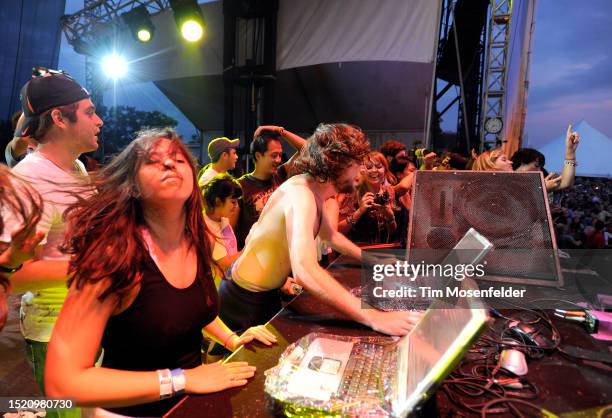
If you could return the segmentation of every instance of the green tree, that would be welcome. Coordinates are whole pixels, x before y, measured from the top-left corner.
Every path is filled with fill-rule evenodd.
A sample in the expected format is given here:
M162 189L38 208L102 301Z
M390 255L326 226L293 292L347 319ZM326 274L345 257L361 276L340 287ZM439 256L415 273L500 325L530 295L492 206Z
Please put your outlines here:
M104 122L101 132L101 137L104 142L104 154L107 155L118 153L134 139L136 132L142 129L156 127L174 127L178 124L177 120L158 111L142 111L130 106L118 106L111 108L103 106L99 110L98 114Z

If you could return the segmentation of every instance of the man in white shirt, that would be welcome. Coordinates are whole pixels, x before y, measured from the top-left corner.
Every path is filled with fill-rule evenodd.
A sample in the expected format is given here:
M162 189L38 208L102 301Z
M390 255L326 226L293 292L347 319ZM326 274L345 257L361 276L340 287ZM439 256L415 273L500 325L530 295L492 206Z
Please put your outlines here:
M66 208L89 190L86 168L77 158L83 153L98 149L98 134L103 123L96 113L88 92L69 76L61 73L53 73L45 76L32 78L21 90L21 99L24 116L16 128L15 136L33 136L39 144L36 150L28 155L13 168L13 172L29 183L41 196L44 202L44 212L36 229L46 235L38 249L34 259L25 263L10 279L15 292L27 291L21 300L21 329L27 344L28 353L33 364L36 379L44 394L44 363L47 345L55 322L67 293L66 283L69 257L61 252L58 247L63 241L65 229L62 216ZM75 416L78 410L66 411L47 411L47 416ZM1 241L22 225L8 223Z
M238 158L236 151L240 144L239 139L231 140L225 137L212 139L208 146L208 153L211 163L202 169L198 176L198 183L200 187L204 187L213 178L219 174L225 173L235 168Z

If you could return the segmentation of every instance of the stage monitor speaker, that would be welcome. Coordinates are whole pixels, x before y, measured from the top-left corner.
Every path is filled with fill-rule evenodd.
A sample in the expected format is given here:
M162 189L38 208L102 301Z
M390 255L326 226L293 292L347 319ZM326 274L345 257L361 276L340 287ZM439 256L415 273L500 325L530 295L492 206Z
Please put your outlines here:
M409 262L440 262L447 251L417 251L421 250L451 250L472 226L493 244L493 250L484 258L485 270L485 280L559 287L563 284L553 227L543 176L539 173L460 171L418 171L415 176L409 222L407 251Z

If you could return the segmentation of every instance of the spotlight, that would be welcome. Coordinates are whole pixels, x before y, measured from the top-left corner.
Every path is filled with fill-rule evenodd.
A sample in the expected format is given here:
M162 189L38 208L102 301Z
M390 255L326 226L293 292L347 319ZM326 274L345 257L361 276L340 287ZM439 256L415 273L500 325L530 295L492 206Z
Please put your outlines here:
M205 23L199 7L196 0L169 0L172 7L175 21L184 39L190 42L195 42L200 40L203 35Z
M128 71L128 64L125 58L115 53L113 53L102 58L102 69L104 73L110 78L116 80L126 75Z
M143 43L149 42L152 38L155 30L155 27L152 22L148 11L144 5L141 5L123 14L122 17L125 23L126 23L135 39Z
M147 29L141 29L137 32L137 36L138 40L144 43L148 42L152 37L152 32Z
M187 41L191 42L195 42L201 39L203 34L203 29L202 25L198 22L194 20L186 20L181 26L181 34Z

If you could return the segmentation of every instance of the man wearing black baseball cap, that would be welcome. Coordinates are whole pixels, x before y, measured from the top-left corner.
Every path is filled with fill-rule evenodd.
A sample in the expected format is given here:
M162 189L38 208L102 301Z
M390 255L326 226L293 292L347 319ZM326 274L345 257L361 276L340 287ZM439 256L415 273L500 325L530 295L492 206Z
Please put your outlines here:
M85 197L89 191L86 169L78 159L81 153L93 151L98 148L98 134L103 123L96 113L88 92L66 73L47 73L46 75L33 78L25 84L21 91L23 117L17 125L15 136L32 136L39 144L35 151L29 154L13 168L13 172L27 181L40 193L44 202L44 211L36 230L45 235L34 259L16 268L11 281L16 292L26 292L22 299L20 319L22 332L26 340L29 357L32 361L36 379L44 394L44 367L46 347L56 320L67 293L66 284L69 258L59 250L58 246L63 242L65 228L62 215L66 208L77 200L77 195ZM12 232L22 226L8 221L4 228ZM69 416L65 412L48 411L47 416ZM79 411L71 411L73 416Z

